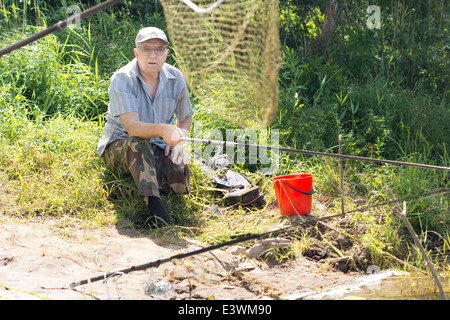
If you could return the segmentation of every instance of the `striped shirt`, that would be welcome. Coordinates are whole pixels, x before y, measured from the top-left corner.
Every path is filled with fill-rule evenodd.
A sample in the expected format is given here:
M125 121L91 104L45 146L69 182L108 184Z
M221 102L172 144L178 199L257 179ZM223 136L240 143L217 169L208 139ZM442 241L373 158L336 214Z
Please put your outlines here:
M109 102L103 137L99 140L97 151L101 157L107 145L116 140L130 138L120 117L121 114L132 112L137 112L139 115L139 120L148 123L162 123L173 124L175 116L181 122L193 114L193 110L189 97L186 82L181 72L176 68L166 63L163 66L159 74L160 80L154 99L153 100L144 81L139 72L137 61L138 60L134 59L114 73L110 81L109 92ZM166 144L163 139L159 137L149 139L151 142L164 149Z

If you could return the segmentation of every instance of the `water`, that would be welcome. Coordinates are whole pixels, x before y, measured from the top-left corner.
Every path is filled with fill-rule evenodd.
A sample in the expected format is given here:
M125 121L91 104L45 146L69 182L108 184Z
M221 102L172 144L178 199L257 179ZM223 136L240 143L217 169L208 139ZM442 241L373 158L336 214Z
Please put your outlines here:
M377 283L373 283L360 288L360 290L354 293L353 297L357 299L384 300L442 300L442 294L440 293L435 281L431 276L415 275L397 275L383 279ZM439 277L448 298L450 294L450 273L446 275L443 274ZM343 296L343 299L351 299L353 295L350 294Z
M442 296L434 280L431 276L416 275L406 274L391 270L386 270L375 274L364 276L359 279L352 285L341 287L316 294L308 297L307 299L340 299L349 300L353 299L358 300L442 300ZM438 272L440 279L448 298L450 298L450 272Z

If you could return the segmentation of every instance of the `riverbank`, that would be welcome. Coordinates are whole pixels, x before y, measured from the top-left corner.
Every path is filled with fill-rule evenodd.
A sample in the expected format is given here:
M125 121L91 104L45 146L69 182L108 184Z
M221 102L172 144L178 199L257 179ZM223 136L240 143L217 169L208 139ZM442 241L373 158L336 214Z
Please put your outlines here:
M52 220L36 222L28 221L24 223L3 220L0 224L1 249L0 264L0 299L39 299L72 300L120 298L125 300L158 299L232 299L240 300L251 299L279 299L302 292L318 291L351 283L361 276L361 272L344 273L309 259L301 258L290 261L273 263L257 259L251 259L239 253L236 247L230 247L170 262L153 269L153 283L169 283L172 288L167 297L145 295L144 290L150 280L151 270L136 271L117 277L118 293L113 280L108 280L108 292L102 280L89 284L70 289L69 284L73 282L156 260L165 257L201 247L201 243L169 234L162 237L145 236L130 228L115 226L91 229L81 229L74 227L62 226L60 221Z

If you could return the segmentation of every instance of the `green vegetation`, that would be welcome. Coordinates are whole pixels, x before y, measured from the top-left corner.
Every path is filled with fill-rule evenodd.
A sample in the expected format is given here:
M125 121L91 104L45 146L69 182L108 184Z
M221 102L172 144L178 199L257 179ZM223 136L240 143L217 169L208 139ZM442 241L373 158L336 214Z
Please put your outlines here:
M346 1L348 8L343 8L337 21L332 42L324 44L320 35L330 0L302 6L295 1L281 1L280 10L284 65L280 74L280 105L276 120L268 129L279 129L281 146L317 151L338 152L338 134L343 134L343 153L348 154L450 166L450 110L448 101L449 79L448 7L443 0L413 1L381 1L383 22L380 30L367 28L364 1ZM107 91L110 74L133 58L134 36L140 27L151 24L165 28L162 8L156 1L129 1L81 22L80 28L68 28L0 58L0 215L30 218L56 217L69 223L92 227L127 222L126 215L146 210L137 199L134 184L130 177L117 176L106 169L96 152L96 143L101 136L108 99ZM282 220L274 206L275 198L272 181L260 173L257 166L245 163L234 166L259 184L268 202L267 208L250 212L238 207L227 207L222 197L204 177L198 167L191 165L191 196L169 196L166 200L176 222L182 226L177 229L179 235L213 243L247 232L258 232ZM371 205L391 200L386 186L399 198L449 187L449 172L344 161L344 197L346 210L356 209L356 202ZM370 254L370 260L364 263L386 266L397 261L392 256L417 263L412 241L389 205L357 214L348 214L351 227L363 222L369 231L356 235L358 241ZM0 5L0 40L3 48L61 19L67 18L67 7L72 1L39 1L1 0ZM339 160L281 154L278 175L294 173L312 173L318 194L314 196L316 208L329 215L340 213ZM435 253L448 254L450 226L449 195L438 194L408 201L408 217L427 248ZM203 129L239 129L210 112L192 97L196 112L194 122L202 122ZM302 255L317 242L334 243L326 236L312 238L306 233L295 237L294 255ZM221 206L221 216L214 215L205 210L215 205ZM85 9L99 1L72 2ZM336 247L335 256L343 253ZM177 64L172 55L169 62Z

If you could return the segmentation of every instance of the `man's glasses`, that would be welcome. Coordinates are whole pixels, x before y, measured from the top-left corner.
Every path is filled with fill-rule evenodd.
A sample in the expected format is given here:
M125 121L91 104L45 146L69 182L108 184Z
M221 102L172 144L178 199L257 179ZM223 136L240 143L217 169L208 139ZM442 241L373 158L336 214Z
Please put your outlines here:
M159 47L155 48L147 47L138 47L138 48L144 55L148 55L152 54L152 52L157 56L161 56L166 52L167 48L168 47Z

